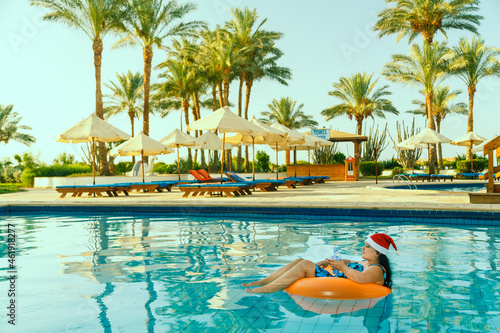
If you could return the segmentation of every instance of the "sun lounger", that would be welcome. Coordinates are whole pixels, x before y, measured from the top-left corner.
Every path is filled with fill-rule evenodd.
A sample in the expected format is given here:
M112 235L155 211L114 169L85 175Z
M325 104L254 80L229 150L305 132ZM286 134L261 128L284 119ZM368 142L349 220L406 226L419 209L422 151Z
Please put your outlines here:
M116 197L119 193L123 192L127 196L132 187L127 184L105 184L101 185L79 185L61 186L57 186L55 190L61 194L60 198L64 198L66 195L71 193L71 197L81 197L84 193L88 193L88 196L96 195L99 197L103 197L102 193L106 193L111 197Z
M478 179L481 180L487 180L488 178L488 173L483 173L485 174L479 174ZM497 172L494 177L494 180L498 180L500 177L500 172Z
M249 189L249 184L239 183L205 183L201 184L179 184L178 187L183 193L184 191L183 197L188 197L191 193L193 197L198 195L203 196L206 192L212 196L217 195L224 193L228 197L238 196L247 194L250 195L252 194Z
M226 174L233 182L248 184L252 188L257 188L263 192L272 191L276 191L279 185L284 185L286 181L265 179L251 180L246 179L231 171L227 171Z
M453 181L454 177L453 175L449 175L433 174L434 175L430 175L430 180L435 181L436 179L439 183L440 180L443 180L445 182L447 180Z
M317 183L325 183L325 180L329 180L331 178L327 176L312 176L310 177L314 178L314 182Z
M476 173L458 173L456 174L457 178L475 179L479 179L477 178L482 174Z
M199 173L199 170L191 170L189 171L197 181L208 183L213 182L221 182L220 178L212 178L209 174L205 172L207 175L207 177L206 177ZM228 181L230 180L226 178L224 179L223 177L223 183L224 181Z
M428 174L418 173L420 174L409 174L408 177L410 180L415 181L422 180L422 182L426 180L429 181L431 180L431 176Z
M288 178L284 178L284 180L289 180L294 181L299 184L302 185L312 185L314 181L314 178L312 177L286 177Z

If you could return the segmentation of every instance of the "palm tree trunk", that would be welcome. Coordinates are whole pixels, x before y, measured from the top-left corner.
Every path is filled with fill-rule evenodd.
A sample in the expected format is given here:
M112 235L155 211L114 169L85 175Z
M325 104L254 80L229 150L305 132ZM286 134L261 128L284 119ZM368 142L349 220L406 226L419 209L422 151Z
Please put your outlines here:
M476 87L474 86L469 86L468 88L469 100L469 111L468 116L467 133L472 132L473 130L473 116L474 96L476 91ZM466 158L467 160L471 160L473 156L472 153L472 147L468 145L466 152Z
M251 91L253 84L253 79L250 78L245 80L246 89L245 100L245 105L244 118L248 120L248 111L250 99ZM247 173L250 169L249 156L249 148L247 145L245 148L245 170ZM290 155L288 151L286 153L286 165L288 165L290 161Z
M431 92L426 92L425 95L426 111L427 113L428 125L427 127L433 130L435 130L436 129L434 121L433 108L432 102L433 100L433 93ZM431 145L431 146L428 152L428 157L429 173L431 174L435 174L435 164L437 160L436 155L436 149L435 145Z
M102 59L103 43L101 39L97 39L93 41L94 63L95 70L96 88L95 97L96 95L96 108L95 113L99 118L104 119L103 114L103 100L101 86L101 73ZM106 144L100 141L98 143L99 159L101 168L100 169L100 175L107 176L111 174L109 168L107 157L107 153Z
M133 112L128 112L128 113L130 119L131 125L131 136L134 137L134 120L135 116ZM135 156L132 156L132 165L135 165Z
M240 74L240 78L238 96L238 114L241 118L242 114L242 103L243 95L242 97L243 84L245 80L245 74L246 74L243 70ZM237 159L237 171L241 173L242 167L242 151L241 146L238 146Z
M429 31L423 31L422 33L423 41L430 45L433 43L433 37L434 33Z
M214 81L213 83L212 88L213 107L213 111L216 111L217 109L217 85Z
M229 105L228 99L229 93L229 81L228 79L224 79L223 81L224 87L224 105L227 106Z
M221 108L224 106L226 105L224 105L223 88L222 82L221 80L218 84L219 99L219 103Z
M149 109L150 89L150 85L151 71L152 65L153 51L152 47L143 47L144 69L144 87L143 91L144 95L143 124L143 133L149 136ZM144 162L147 163L149 157L145 156L143 159Z
M198 92L193 92L193 96L194 104L196 112L196 116L195 121L201 119L200 103L198 95ZM203 149L200 149L200 158L201 166L204 170L206 167L204 151ZM203 134L201 130L197 130L195 133L196 138L202 135Z
M362 127L363 117L359 117L359 119L357 116L356 120L357 122L357 133L358 135L362 135Z
M190 134L190 131L188 130L189 120L189 110L190 104L189 106L189 101L185 99L182 99L181 103L184 113L185 117L186 129L187 134ZM188 148L188 167L190 168L192 167L191 162L192 164L192 159L191 150L192 149Z
M437 149L438 147L438 155L439 167L442 171L444 168L442 153L442 145L443 144L439 143ZM436 119L436 130L439 134L440 132L440 125L441 121L440 119Z

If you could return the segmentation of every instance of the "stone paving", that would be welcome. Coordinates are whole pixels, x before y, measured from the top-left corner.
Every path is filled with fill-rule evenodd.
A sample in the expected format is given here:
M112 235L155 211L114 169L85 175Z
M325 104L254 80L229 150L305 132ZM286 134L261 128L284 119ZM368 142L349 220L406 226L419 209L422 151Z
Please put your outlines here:
M174 187L172 192L158 193L141 193L133 192L130 196L104 197L59 198L59 194L53 189L29 189L24 192L0 195L0 205L136 205L153 205L164 206L173 205L186 206L193 205L197 206L204 205L210 206L221 205L243 206L310 207L354 208L387 209L426 209L449 210L500 211L500 205L484 204L470 204L468 192L449 192L425 190L388 189L383 187L393 185L401 185L388 180L379 181L377 186L374 180L365 180L357 182L328 182L324 184L316 184L308 186L299 186L295 189L280 187L278 191L272 192L261 192L257 190L250 195L231 198L206 196L182 198L182 193ZM478 183L478 181L465 181L455 180L453 184ZM417 186L424 186L429 183L418 183Z

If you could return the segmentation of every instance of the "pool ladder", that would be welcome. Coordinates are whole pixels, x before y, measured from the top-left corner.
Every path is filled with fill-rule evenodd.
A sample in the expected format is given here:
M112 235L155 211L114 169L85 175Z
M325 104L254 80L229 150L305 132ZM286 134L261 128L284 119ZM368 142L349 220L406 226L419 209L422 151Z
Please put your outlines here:
M417 188L416 184L413 183L410 178L405 175L401 174L396 174L398 175L394 175L393 179L393 183L396 178L397 179L399 183L399 181L403 181L404 183L408 185L409 189L417 189Z

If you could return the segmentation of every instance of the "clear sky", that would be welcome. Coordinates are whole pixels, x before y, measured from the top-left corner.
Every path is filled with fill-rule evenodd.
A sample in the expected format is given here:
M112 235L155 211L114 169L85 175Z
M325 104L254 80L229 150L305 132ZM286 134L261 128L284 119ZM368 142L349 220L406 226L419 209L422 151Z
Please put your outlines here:
M390 115L385 118L366 119L364 127L371 127L373 122L383 128L387 122L391 137L396 138L396 121L411 124L413 116L404 112L413 108L411 101L420 97L417 89L388 82L379 74L394 53L408 53L409 46L407 40L396 43L394 35L379 39L373 31L377 13L385 7L385 0L319 1L314 2L277 0L269 1L255 0L250 2L241 0L198 0L198 9L186 19L206 21L211 28L230 20L230 8L254 7L262 19L267 18L264 29L282 32L285 36L276 44L285 53L279 64L292 70L293 78L287 87L272 81L261 81L254 84L249 111L251 115L259 116L273 99L289 96L304 105L304 111L313 116L320 126L356 133L356 122L345 117L339 117L327 122L320 112L339 101L328 95L333 83L343 76L365 71L381 78L378 85L389 84L393 103L400 112L399 116ZM31 133L38 141L30 147L13 142L6 145L0 144L0 159L8 158L18 153L32 151L49 164L61 152L71 153L81 159L80 144L55 143L55 136L95 111L95 79L91 43L87 36L60 23L42 21L44 9L29 6L30 0L0 0L0 105L13 104L15 109L23 118L21 123L32 127ZM499 133L497 121L500 96L500 78L487 78L479 84L476 96L474 131L487 138ZM117 38L109 36L104 41L102 83L115 79L115 72L143 71L142 51L139 47L115 50L110 50ZM500 46L499 22L500 4L499 0L481 0L481 14L485 17L478 30L489 46ZM150 137L160 139L179 126L179 112L174 112L162 119L152 116L150 124ZM453 140L467 133L467 116L450 115L442 122L442 133ZM444 83L464 92L455 101L467 102L467 89L459 79L450 79ZM128 115L110 118L110 123L130 133ZM466 149L444 144L444 158L464 154ZM464 31L453 31L448 34L449 46L455 45L461 36L472 34ZM155 50L153 65L167 59L164 51ZM230 101L237 105L237 81L230 87ZM346 155L353 154L353 145L343 144L338 147ZM384 160L396 154L391 145L381 154ZM176 153L159 157L167 163L173 163ZM425 118L418 117L415 124L423 129L426 125ZM261 150L266 150L274 161L274 151L264 146L256 146ZM159 71L153 69L152 82L156 82ZM446 40L439 32L435 40ZM136 120L136 129L140 129L142 123ZM306 159L306 153L301 153L299 159ZM103 93L110 93L103 84ZM202 117L212 111L204 110ZM415 42L423 44L419 37Z

